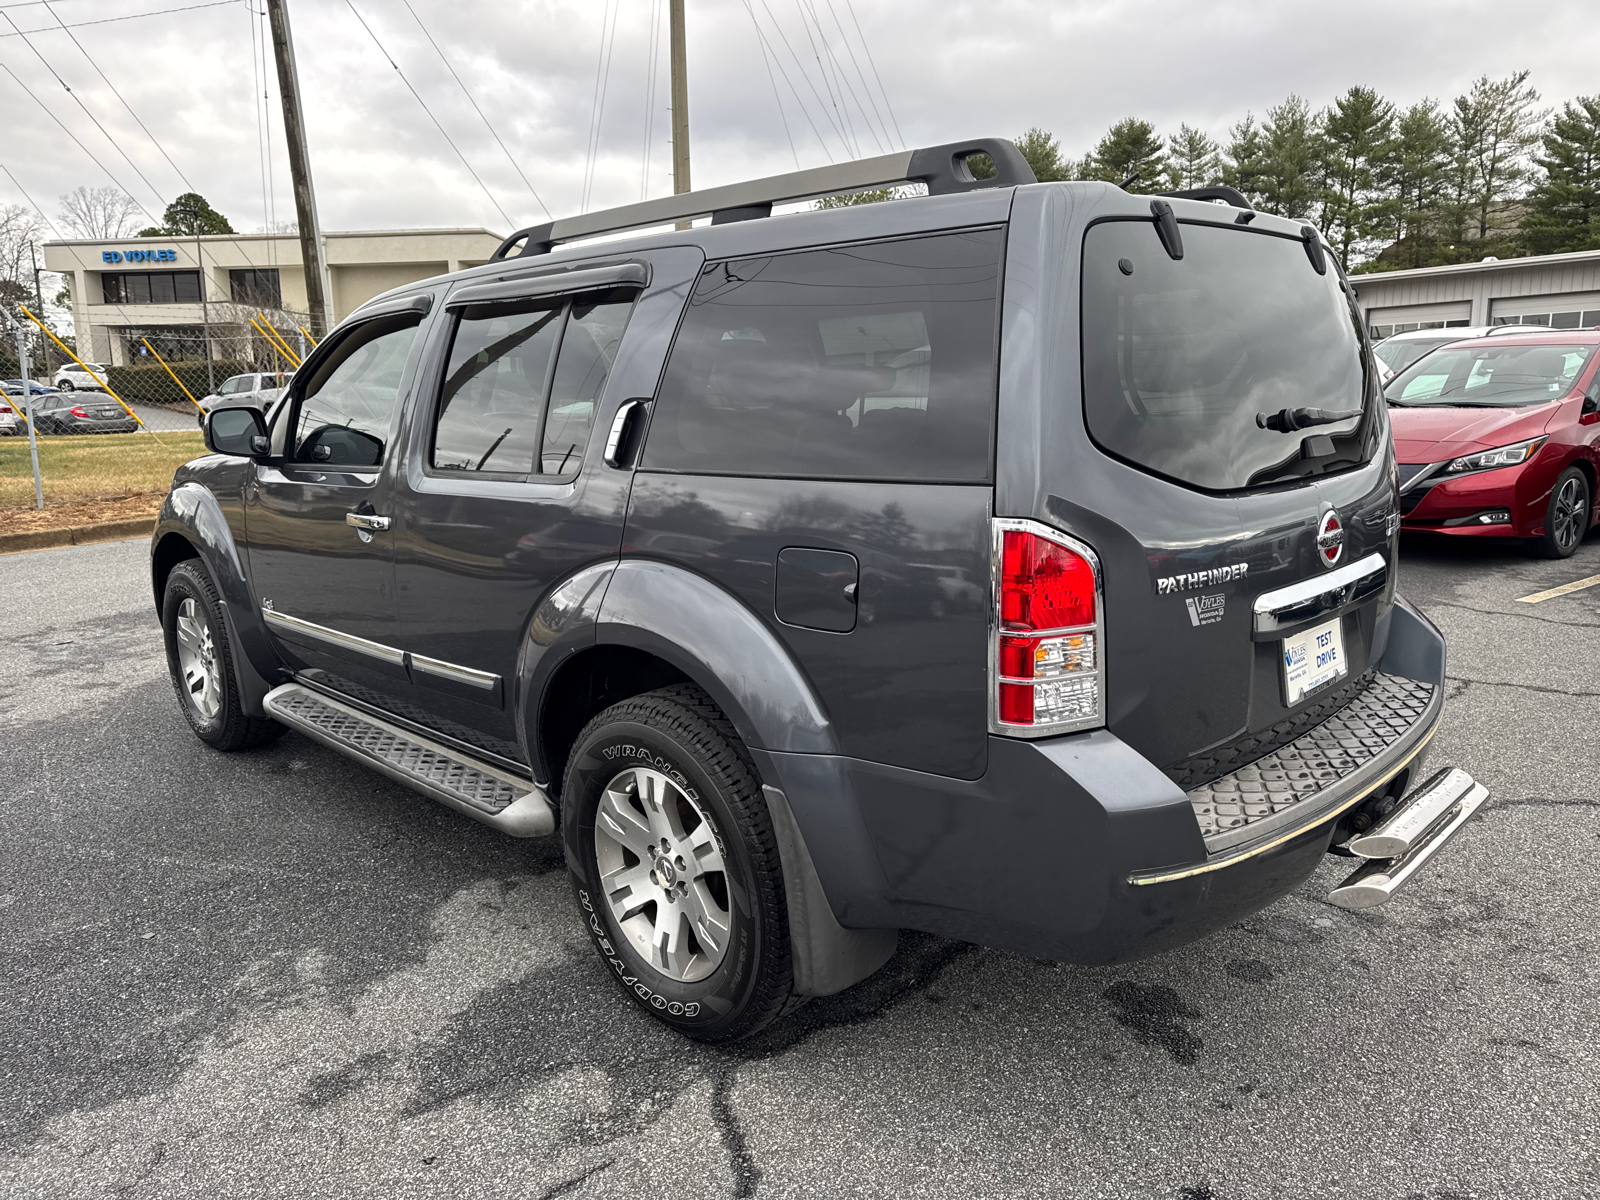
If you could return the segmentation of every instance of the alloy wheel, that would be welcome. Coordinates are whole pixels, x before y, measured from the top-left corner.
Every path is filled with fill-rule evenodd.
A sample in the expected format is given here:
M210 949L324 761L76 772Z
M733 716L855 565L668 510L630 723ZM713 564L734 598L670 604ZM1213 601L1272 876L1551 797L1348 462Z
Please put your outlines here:
M636 950L657 971L676 982L691 983L707 977L722 963L730 940L732 918L721 842L706 809L668 776L651 768L633 767L619 773L606 785L595 815L595 855L602 887L612 917Z
M1582 535L1586 504L1581 480L1574 474L1564 482L1557 495L1553 513L1554 539L1563 551L1575 547Z
M202 721L208 722L216 718L221 706L221 675L210 624L202 615L195 599L186 597L179 607L175 628L179 662L186 698Z

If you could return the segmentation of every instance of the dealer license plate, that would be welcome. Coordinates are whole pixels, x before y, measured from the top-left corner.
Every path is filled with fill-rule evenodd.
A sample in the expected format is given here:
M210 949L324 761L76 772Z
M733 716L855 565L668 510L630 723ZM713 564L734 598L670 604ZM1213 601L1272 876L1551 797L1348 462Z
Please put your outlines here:
M1341 620L1334 620L1283 640L1282 655L1287 705L1293 707L1302 697L1348 674L1343 644Z

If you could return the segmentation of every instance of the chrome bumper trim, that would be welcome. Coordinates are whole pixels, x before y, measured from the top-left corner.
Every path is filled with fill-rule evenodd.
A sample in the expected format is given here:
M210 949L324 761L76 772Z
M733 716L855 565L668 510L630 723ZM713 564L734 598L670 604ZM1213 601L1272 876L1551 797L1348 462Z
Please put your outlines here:
M1365 863L1329 894L1328 901L1341 907L1353 910L1369 909L1385 903L1412 880L1421 869L1461 828L1489 797L1488 789L1475 781L1465 771L1453 770L1446 779L1454 800L1423 835L1412 843L1407 851L1390 858L1372 859ZM1405 804L1386 824L1437 797L1441 784L1429 788L1424 794Z

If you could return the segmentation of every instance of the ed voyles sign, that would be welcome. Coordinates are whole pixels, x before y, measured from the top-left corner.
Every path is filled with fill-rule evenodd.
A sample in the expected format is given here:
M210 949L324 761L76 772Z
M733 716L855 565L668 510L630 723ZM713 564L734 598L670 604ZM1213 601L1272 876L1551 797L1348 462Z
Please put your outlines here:
M163 248L162 249L114 251L102 251L102 259L104 263L139 262L176 262L177 258L175 249Z

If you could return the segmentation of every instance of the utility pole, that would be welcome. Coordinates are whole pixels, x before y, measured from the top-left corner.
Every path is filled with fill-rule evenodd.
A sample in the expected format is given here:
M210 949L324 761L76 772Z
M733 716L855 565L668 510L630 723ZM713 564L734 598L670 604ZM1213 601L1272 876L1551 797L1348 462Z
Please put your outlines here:
M203 338L208 380L207 386L208 394L214 394L216 389L208 303L207 273L203 262L201 237L199 230L199 213L194 216L195 226L195 244L197 264L199 268L200 297L202 306Z
M686 67L686 38L684 0L669 0L670 80L670 92L674 195L691 191L689 130ZM691 223L686 221L678 224L677 229L688 229Z
M300 91L285 0L266 0L271 25L298 223L307 298L313 332L319 336L332 326L331 290L318 218L305 138Z
M40 269L37 263L36 250L31 241L29 246L36 297L37 310L43 319L45 313L40 282ZM53 369L51 363L51 348L47 342L43 349L46 376L53 376Z

